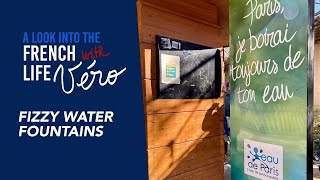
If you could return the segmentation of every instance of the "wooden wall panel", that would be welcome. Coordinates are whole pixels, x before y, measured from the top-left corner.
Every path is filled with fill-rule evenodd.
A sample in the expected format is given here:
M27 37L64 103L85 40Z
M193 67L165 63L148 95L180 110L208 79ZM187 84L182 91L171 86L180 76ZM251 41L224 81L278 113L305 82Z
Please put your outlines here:
M218 13L218 23L222 31L222 34L221 39L223 40L223 44L224 46L228 46L229 42L229 0L196 0L198 1L202 1L213 5L217 7Z
M223 110L220 109L224 107L221 107L214 110L202 111L191 112L175 113L171 113L151 115L147 115L147 132L149 132L148 136L148 148L153 148L170 145L172 144L190 141L191 140L202 139L208 137L223 135L224 131L224 127L223 121L217 121L216 119L223 117Z
M174 14L168 13L144 4L140 4L141 12L141 36L140 41L145 43L154 44L156 43L155 35L161 35L186 41L200 44L205 45L211 47L221 47L224 45L220 35L222 34L221 29L188 19Z
M175 176L167 178L169 180L220 180L224 179L224 174L223 176L224 170L224 169L222 165L221 165L219 161L218 163L208 165L185 173Z
M147 147L153 146L154 148L154 136L155 138L154 131L155 133L154 129L154 125L153 116L152 116L148 115L150 116L145 116L146 136L147 149L150 149Z
M198 22L209 25L215 27L219 27L218 22L217 7L207 2L191 0L185 0L181 1L177 0L174 1L170 0L163 0L159 1L151 0L141 0L142 4L144 4L160 10L166 12L180 16L193 21ZM197 12L197 15L195 16L194 12Z
M153 79L153 80L157 79L157 70L158 72L157 63L157 55L156 46L152 44L142 43L140 43L140 50L142 73L142 78L145 79Z
M178 1L164 0L160 1L148 0L138 0L137 3L140 49L145 114L148 158L148 166L149 178L154 180L163 179L223 179L223 161L224 157L223 124L223 97L216 99L175 99L171 100L157 99L157 88L158 84L157 73L157 68L156 35L160 35L208 46L216 48L224 46L226 37L220 37L225 34L218 24L220 20L218 10L213 3L205 0L198 1L190 0Z
M207 138L203 139L199 139L195 141L190 141L183 143L176 144L159 148L149 149L148 151L149 175L150 179L163 179L175 176L206 166L213 164L216 164L223 167L224 149L222 148L223 144L223 136L218 136L216 137Z

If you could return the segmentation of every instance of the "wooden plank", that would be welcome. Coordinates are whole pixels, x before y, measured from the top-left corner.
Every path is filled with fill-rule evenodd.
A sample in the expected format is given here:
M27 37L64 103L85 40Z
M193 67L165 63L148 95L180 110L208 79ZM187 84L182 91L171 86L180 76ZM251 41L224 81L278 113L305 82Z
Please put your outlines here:
M153 116L145 116L145 120L146 132L146 139L147 147L152 146L153 146L154 138L155 134L154 136L154 129L153 131L154 127Z
M196 0L199 1L205 1L205 2L213 5L217 7L218 11L218 21L222 31L221 39L223 42L224 46L228 46L229 42L229 0Z
M206 111L210 109L214 109L222 107L224 103L224 99L225 98L221 97L217 99L172 99L168 100L164 99L157 99L157 86L158 81L156 80L151 80L145 79L143 82L144 97L145 113L147 114L170 113L178 112L199 111Z
M204 45L211 47L221 47L224 45L221 39L222 32L220 29L198 22L173 14L163 11L153 7L142 4L141 7L141 16L142 32L140 40L145 43L154 44L156 43L155 35L160 35L178 39L199 44Z
M148 150L148 155L149 179L163 179L175 176L212 164L219 163L217 166L223 167L224 157L224 143L223 136L219 136L217 137L207 138L194 141L190 141L185 143L175 144L168 146Z
M189 112L175 113L161 114L151 115L147 115L147 129L148 135L147 142L148 148L154 148L179 143L195 140L202 138L211 137L221 135L223 135L224 131L224 123L223 119L224 115L224 110L222 106L214 110L202 111Z
M145 114L152 114L154 113L153 108L154 101L156 98L156 96L149 92L156 92L156 87L157 87L155 83L157 82L149 80L144 80L142 81L143 87L142 86L143 91L144 105L144 110Z
M224 42L221 36L223 34L222 29L216 28L207 17L213 15L214 11L211 5L200 8L202 2L187 0L187 2L175 1L169 2L175 6L166 7L162 6L168 4L169 0L160 1L145 0L137 1L139 36L140 43L141 57L141 64L143 83L143 92L145 107L146 131L148 151L148 160L149 178L158 180L166 178L177 179L221 179L223 174L224 143L222 134L223 132L223 98L216 99L166 100L157 100L157 64L155 39L155 35L161 35L183 40L212 47L222 47ZM176 7L180 3L185 7L180 9ZM189 9L191 6L195 11ZM146 1L150 3L142 4Z
M145 79L157 79L157 70L158 72L157 63L157 53L156 46L151 44L144 43L140 43L140 53L142 72L142 78Z
M185 18L190 19L194 21L199 22L215 27L219 27L218 22L218 18L217 7L212 4L205 1L201 1L187 0L181 1L163 0L159 1L151 0L141 0L141 3L158 9L175 15L184 17Z
M224 169L220 162L213 164L199 168L176 176L167 178L165 179L172 180L223 180L224 178Z

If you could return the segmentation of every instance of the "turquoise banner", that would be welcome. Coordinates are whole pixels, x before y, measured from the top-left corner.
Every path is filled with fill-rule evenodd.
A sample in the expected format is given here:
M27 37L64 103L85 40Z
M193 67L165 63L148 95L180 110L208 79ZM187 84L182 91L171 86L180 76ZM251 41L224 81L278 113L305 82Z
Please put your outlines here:
M307 44L308 28L308 1L302 0L230 0L230 50L231 64L230 68L231 96L230 106L231 110L231 158L232 180L258 179L273 180L302 180L306 178L307 120L307 74L308 52Z

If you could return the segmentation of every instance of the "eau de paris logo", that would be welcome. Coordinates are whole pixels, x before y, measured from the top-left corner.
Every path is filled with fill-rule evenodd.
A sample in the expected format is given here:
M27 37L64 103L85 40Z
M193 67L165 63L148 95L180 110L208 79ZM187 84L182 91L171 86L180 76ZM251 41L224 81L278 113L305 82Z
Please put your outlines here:
M283 150L282 146L280 146L259 142L253 141L245 139L244 142L244 173L251 176L261 179L266 180L282 180L283 176Z

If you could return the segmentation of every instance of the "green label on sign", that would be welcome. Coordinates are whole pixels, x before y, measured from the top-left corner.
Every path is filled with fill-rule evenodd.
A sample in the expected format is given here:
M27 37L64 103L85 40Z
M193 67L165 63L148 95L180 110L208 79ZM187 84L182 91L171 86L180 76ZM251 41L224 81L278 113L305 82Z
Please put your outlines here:
M169 78L176 78L176 68L175 64L166 64L166 77Z

